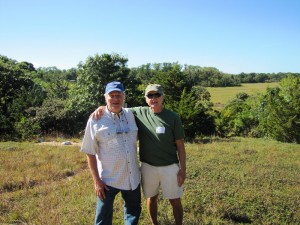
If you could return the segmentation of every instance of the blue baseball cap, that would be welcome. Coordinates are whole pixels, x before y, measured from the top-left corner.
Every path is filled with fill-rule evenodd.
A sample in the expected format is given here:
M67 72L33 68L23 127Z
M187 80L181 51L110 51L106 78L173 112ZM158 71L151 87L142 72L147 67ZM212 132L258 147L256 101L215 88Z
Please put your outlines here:
M124 87L122 83L117 81L112 81L114 82L111 82L106 85L105 94L109 94L111 92L116 91L123 92L125 91Z

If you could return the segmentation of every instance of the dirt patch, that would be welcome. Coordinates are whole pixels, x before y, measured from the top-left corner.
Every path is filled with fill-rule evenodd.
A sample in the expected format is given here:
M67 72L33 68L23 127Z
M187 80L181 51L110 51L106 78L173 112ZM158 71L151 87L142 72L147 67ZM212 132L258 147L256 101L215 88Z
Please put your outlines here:
M41 142L37 144L41 145L45 145L58 146L81 146L82 143L80 142L68 142L70 141L62 142L51 141L49 142Z

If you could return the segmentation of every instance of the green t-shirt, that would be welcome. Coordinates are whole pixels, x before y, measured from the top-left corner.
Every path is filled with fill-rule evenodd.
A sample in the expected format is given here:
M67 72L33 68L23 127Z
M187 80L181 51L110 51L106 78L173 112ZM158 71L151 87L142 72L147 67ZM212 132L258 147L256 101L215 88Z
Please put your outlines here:
M164 166L180 162L178 161L177 150L175 140L184 139L184 133L181 121L179 115L176 113L166 109L164 109L159 113L153 113L150 107L135 107L131 109L135 116L137 125L138 125L140 161L145 162L151 165L156 166Z

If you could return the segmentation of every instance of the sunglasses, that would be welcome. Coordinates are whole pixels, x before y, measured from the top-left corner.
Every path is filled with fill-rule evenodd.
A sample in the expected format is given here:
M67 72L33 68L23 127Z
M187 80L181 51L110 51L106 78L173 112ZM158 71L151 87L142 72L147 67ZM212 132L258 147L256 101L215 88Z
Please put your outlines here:
M154 98L158 98L162 96L161 95L160 93L156 93L154 94L147 94L146 97L150 99Z

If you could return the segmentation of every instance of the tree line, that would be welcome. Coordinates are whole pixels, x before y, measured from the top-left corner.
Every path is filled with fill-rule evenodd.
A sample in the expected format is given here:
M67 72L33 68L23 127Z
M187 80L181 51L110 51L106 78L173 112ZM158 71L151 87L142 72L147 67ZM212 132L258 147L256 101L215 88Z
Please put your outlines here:
M128 59L118 54L97 54L86 58L86 62L80 62L77 67L66 70L60 70L55 67L35 68L30 62L18 62L5 56L0 56L0 91L1 95L0 108L0 140L25 140L50 135L60 135L81 137L87 120L91 112L100 105L105 105L103 94L105 86L108 82L115 80L122 82L126 89L126 107L145 105L144 90L149 83L159 83L164 87L165 95L165 107L177 112L181 116L187 140L193 140L197 137L215 135L224 137L233 136L270 137L280 141L300 143L300 73L256 73L226 74L213 67L203 67L191 65L181 65L177 63L165 63L147 64L134 68L127 68ZM280 86L276 88L269 88L265 94L250 96L244 93L240 93L220 112L214 110L207 87L239 86L243 83L255 83L258 82L280 82Z

